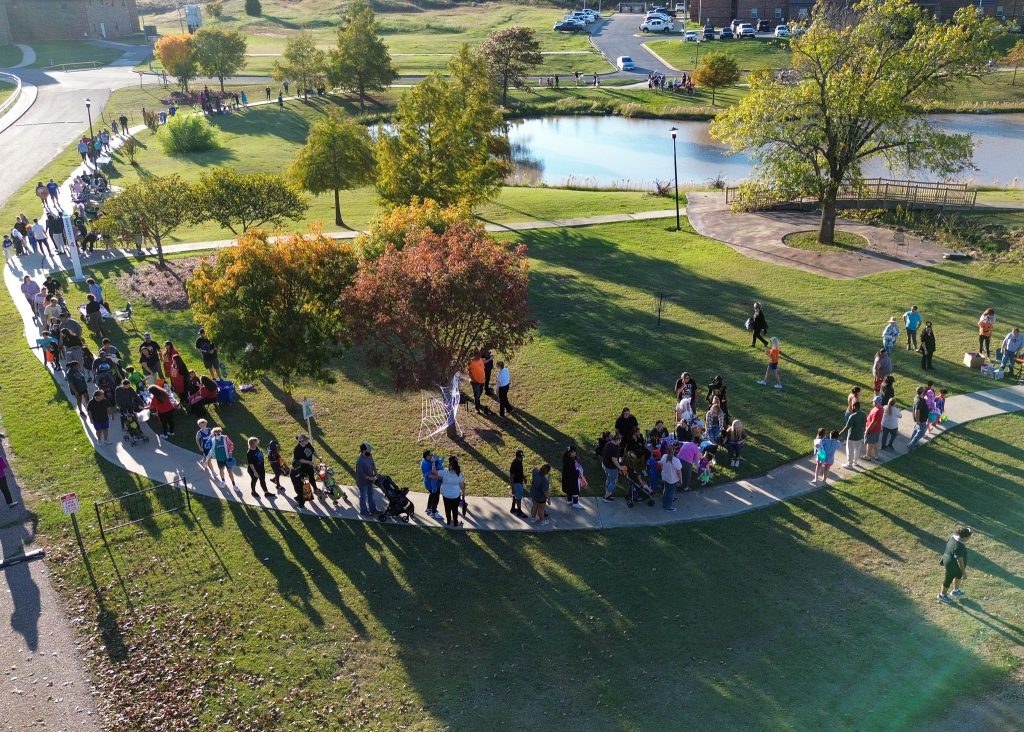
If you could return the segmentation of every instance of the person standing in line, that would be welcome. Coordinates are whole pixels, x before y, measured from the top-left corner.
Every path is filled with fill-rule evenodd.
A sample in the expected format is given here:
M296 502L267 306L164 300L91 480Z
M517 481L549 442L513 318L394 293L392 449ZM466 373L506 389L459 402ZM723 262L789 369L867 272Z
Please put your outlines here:
M496 382L499 405L499 415L505 418L506 414L510 415L515 411L509 401L508 396L511 380L509 369L503 361L497 362L498 372L496 378Z
M152 397L150 404L153 410L156 414L161 425L162 433L162 437L166 439L174 436L174 413L177 409L177 406L166 390L159 386L154 384L149 387L149 391Z
M894 449L894 443L898 433L899 421L902 416L902 412L897 406L895 398L889 398L885 403L886 405L883 411L882 420L882 429L881 450L890 450Z
M248 108L248 100L246 92L243 90L240 94L240 100L241 104L244 108Z
M725 430L726 444L731 460L731 467L738 468L742 459L740 457L742 448L748 436L744 429L741 421L737 419L733 421L731 425Z
M372 445L364 442L360 446L360 455L356 462L355 471L356 482L359 492L360 516L372 516L378 513L374 498L373 487L378 477L377 470L372 455Z
M836 452L842 444L839 438L839 430L833 430L829 434L825 428L819 428L813 446L815 453L815 472L810 484L816 486L820 483L823 486L828 486L827 480L829 472L835 460Z
M926 322L925 327L920 336L920 350L922 355L921 364L922 369L927 370L933 370L932 360L936 347L936 341L931 322Z
M950 536L939 563L944 567L945 573L940 592L935 599L945 604L951 604L953 598L959 598L965 594L960 588L960 584L966 576L966 551L965 542L971 538L973 533L972 528L965 526L961 526ZM953 592L948 592L951 585Z
M464 524L457 519L460 505L465 496L465 482L461 474L461 469L457 457L449 456L447 469L441 471L441 495L444 502L446 526L460 527Z
M546 506L549 497L550 485L549 473L551 469L549 464L545 463L539 468L533 468L531 472L531 522L536 523L542 527L549 526L551 522L546 516Z
M31 229L31 235L37 244L37 250L40 254L44 248L47 254L52 257L54 256L53 250L51 249L45 228L39 223L38 219L33 219L33 223Z
M270 86L266 86L265 89L266 101L271 101L271 95L272 91Z
M277 491L282 491L280 483L280 477L286 472L284 468L279 442L275 439L271 439L268 444L267 457L273 472L273 482Z
M769 328L765 318L761 304L756 301L753 306L753 314L751 318L751 324L752 338L751 347L755 346L759 339L764 346L769 345L764 336Z
M86 405L86 411L95 430L98 443L107 444L111 444L109 438L109 409L111 405L106 399L105 394L103 389L97 388L92 397Z
M480 351L471 360L468 367L468 371L470 379L475 410L477 414L483 413L484 409L480 400L485 388L485 365L484 352Z
M680 460L682 467L681 487L684 492L689 491L691 480L694 470L700 459L700 449L698 443L698 437L684 442L680 446L677 452L677 456Z
M890 373L885 379L879 393L882 398L883 405L888 405L889 401L895 397L895 377Z
M892 316L884 328L882 335L882 346L889 356L891 357L896 344L899 339L899 327L895 316Z
M259 437L250 437L247 442L247 469L251 482L251 491L255 496L257 483L263 488L264 495L268 497L272 495L267 486L266 481L265 456L259 445Z
M33 281L29 275L24 275L22 284L20 288L27 301L35 312L35 297L40 293L41 289L39 285Z
M197 431L195 437L195 441L197 449L201 456L199 463L208 472L210 472L210 464L212 444L212 430L208 425L208 421L202 418L197 421Z
M522 450L517 450L509 469L510 490L512 497L512 506L510 512L515 515L521 517L525 517L525 513L522 511L521 506L525 489L525 470L523 462L524 454Z
M579 501L580 489L580 473L576 445L568 445L562 456L561 485L562 491L567 497L567 502L574 508L583 508Z
M614 495L622 466L621 457L621 435L616 431L608 439L602 452L602 466L606 475L605 492L602 500L606 502L614 502Z
M1001 358L1000 363L1003 369L1012 370L1014 365L1017 354L1024 348L1024 336L1021 335L1019 327L1014 327L1004 338L1001 344Z
M431 450L428 449L423 452L420 467L423 478L424 487L428 494L428 498L426 512L427 516L435 519L439 519L440 515L437 510L440 498L440 481L435 466L434 456Z
M905 325L907 344L907 350L916 350L918 345L917 340L917 332L921 323L922 317L916 305L913 305L910 310L904 313L903 317Z
M225 471L230 479L232 490L239 491L232 469L234 445L230 438L224 434L221 427L214 427L211 433L211 445L210 455L216 462L218 469L220 486L226 488Z
M990 307L983 312L978 321L979 337L979 354L984 353L987 357L991 358L991 352L990 348L991 342L991 336L994 326L996 318L996 314L994 309Z
M683 465L679 457L675 455L670 447L661 458L661 480L663 484L663 493L662 500L663 510L673 512L677 510L673 504L682 478Z
M17 506L19 502L14 499L11 493L8 481L8 469L9 465L3 455L0 455L0 489L7 504L8 508L13 508Z
M775 336L770 339L770 346L766 351L768 358L768 365L763 379L756 382L761 385L766 385L769 375L774 375L775 382L774 389L783 389L779 368L780 352L779 341Z
M297 438L297 442L296 446L293 450L293 461L297 463L302 478L308 479L311 487L316 489L316 471L313 459L317 456L308 436L304 434L300 434Z
M843 467L852 469L860 465L856 462L863 452L866 421L866 415L861 408L861 403L857 400L852 407L853 411L847 418L845 426L839 433L840 438L846 432L846 462Z
M910 440L907 446L908 451L914 448L924 435L928 428L930 412L925 395L925 387L919 386L916 391L915 399L913 403L912 410L913 417L915 424Z
M872 368L873 384L873 390L875 394L879 394L886 379L892 372L893 368L891 358L885 349L881 348L877 353L874 360Z
M875 396L873 402L872 410L867 414L864 443L865 447L865 459L876 461L880 459L879 449L882 432L882 422L884 410L882 404L882 400L881 396Z
M279 93L277 99L277 101L279 108L283 109L284 107L284 99L283 94Z
M102 327L102 307L100 303L96 301L95 296L90 293L87 297L85 308L87 324L98 344L106 337Z
M200 328L195 345L196 350L201 354L204 366L209 372L212 378L216 380L221 378L221 366L219 361L217 345L207 336L205 328Z
M121 114L119 118L122 133L125 138L129 136L128 118L125 114Z
M80 140L77 145L77 150L80 155L84 164L86 162L89 152L89 145L84 135Z
M102 289L93 278L89 278L86 280L88 292L93 295L98 303L104 303L104 299Z

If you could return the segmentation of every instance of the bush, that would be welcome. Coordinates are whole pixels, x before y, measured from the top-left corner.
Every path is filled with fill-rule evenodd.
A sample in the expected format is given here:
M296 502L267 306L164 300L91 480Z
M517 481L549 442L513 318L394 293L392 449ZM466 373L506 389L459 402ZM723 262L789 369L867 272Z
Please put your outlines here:
M171 117L158 134L158 140L163 151L169 155L193 153L206 151L219 147L216 131L203 116L190 114Z
M218 19L222 17L224 8L223 3L219 0L215 0L215 1L207 3L206 7L211 17Z
M258 17L262 15L262 8L260 0L245 0L245 13L250 16L254 17Z
M129 136L123 143L120 148L120 152L123 154L125 159L130 165L135 166L137 163L137 156L139 148L140 147L138 142L133 136Z

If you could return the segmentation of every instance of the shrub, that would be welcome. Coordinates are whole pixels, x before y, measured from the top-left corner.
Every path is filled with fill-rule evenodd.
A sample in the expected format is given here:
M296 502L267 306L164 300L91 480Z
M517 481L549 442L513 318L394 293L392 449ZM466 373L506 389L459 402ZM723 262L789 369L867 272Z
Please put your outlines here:
M219 0L215 0L215 1L207 3L206 7L211 17L218 19L222 17L224 8L223 3Z
M133 166L137 164L137 156L139 148L140 147L138 142L133 136L129 136L123 143L120 148L120 150L123 154L126 161Z
M158 140L162 149L169 155L194 153L210 150L219 146L216 131L202 115L177 115L169 119L159 133Z
M262 6L260 0L245 0L245 13L250 16L254 17L258 17L262 15Z

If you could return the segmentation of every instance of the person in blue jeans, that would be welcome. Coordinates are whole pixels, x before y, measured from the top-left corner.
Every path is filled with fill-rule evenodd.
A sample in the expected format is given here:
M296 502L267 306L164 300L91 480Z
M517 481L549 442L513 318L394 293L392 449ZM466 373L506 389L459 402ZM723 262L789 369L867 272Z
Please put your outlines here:
M665 511L677 511L673 504L681 481L683 465L679 458L669 448L661 459L661 480L664 490L662 504Z
M428 449L424 451L420 466L423 477L424 486L428 493L428 499L426 511L427 516L434 518L440 518L437 508L440 500L440 488L441 482L437 475L437 469L432 451Z
M916 350L918 346L917 339L917 331L922 321L922 317L916 304L908 311L903 314L907 341L907 350Z
M1019 327L1014 327L1011 332L1006 335L1001 345L1001 366L1005 369L1012 370L1017 355L1024 346L1024 336L1021 335Z
M930 411L925 396L925 387L919 386L916 391L916 396L913 405L913 416L915 424L910 440L907 447L908 451L913 448L917 444L927 431L929 423L929 415Z
M372 454L372 446L368 443L361 443L360 448L360 455L356 462L355 471L356 482L359 492L360 515L368 516L378 513L374 498L373 487L378 476Z
M621 438L617 432L609 437L602 453L602 466L605 472L606 480L605 494L602 499L606 502L613 502L621 467L622 467L620 446Z

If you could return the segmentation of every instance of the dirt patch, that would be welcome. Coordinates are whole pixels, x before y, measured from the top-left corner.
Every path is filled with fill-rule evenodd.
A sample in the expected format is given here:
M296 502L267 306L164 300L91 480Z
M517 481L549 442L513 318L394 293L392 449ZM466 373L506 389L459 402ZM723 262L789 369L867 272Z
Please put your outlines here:
M169 262L163 267L154 263L144 263L134 268L132 272L119 276L115 282L115 288L130 302L144 301L157 310L182 310L190 307L185 284L193 277L196 268L201 264L213 260L212 256L177 259Z

